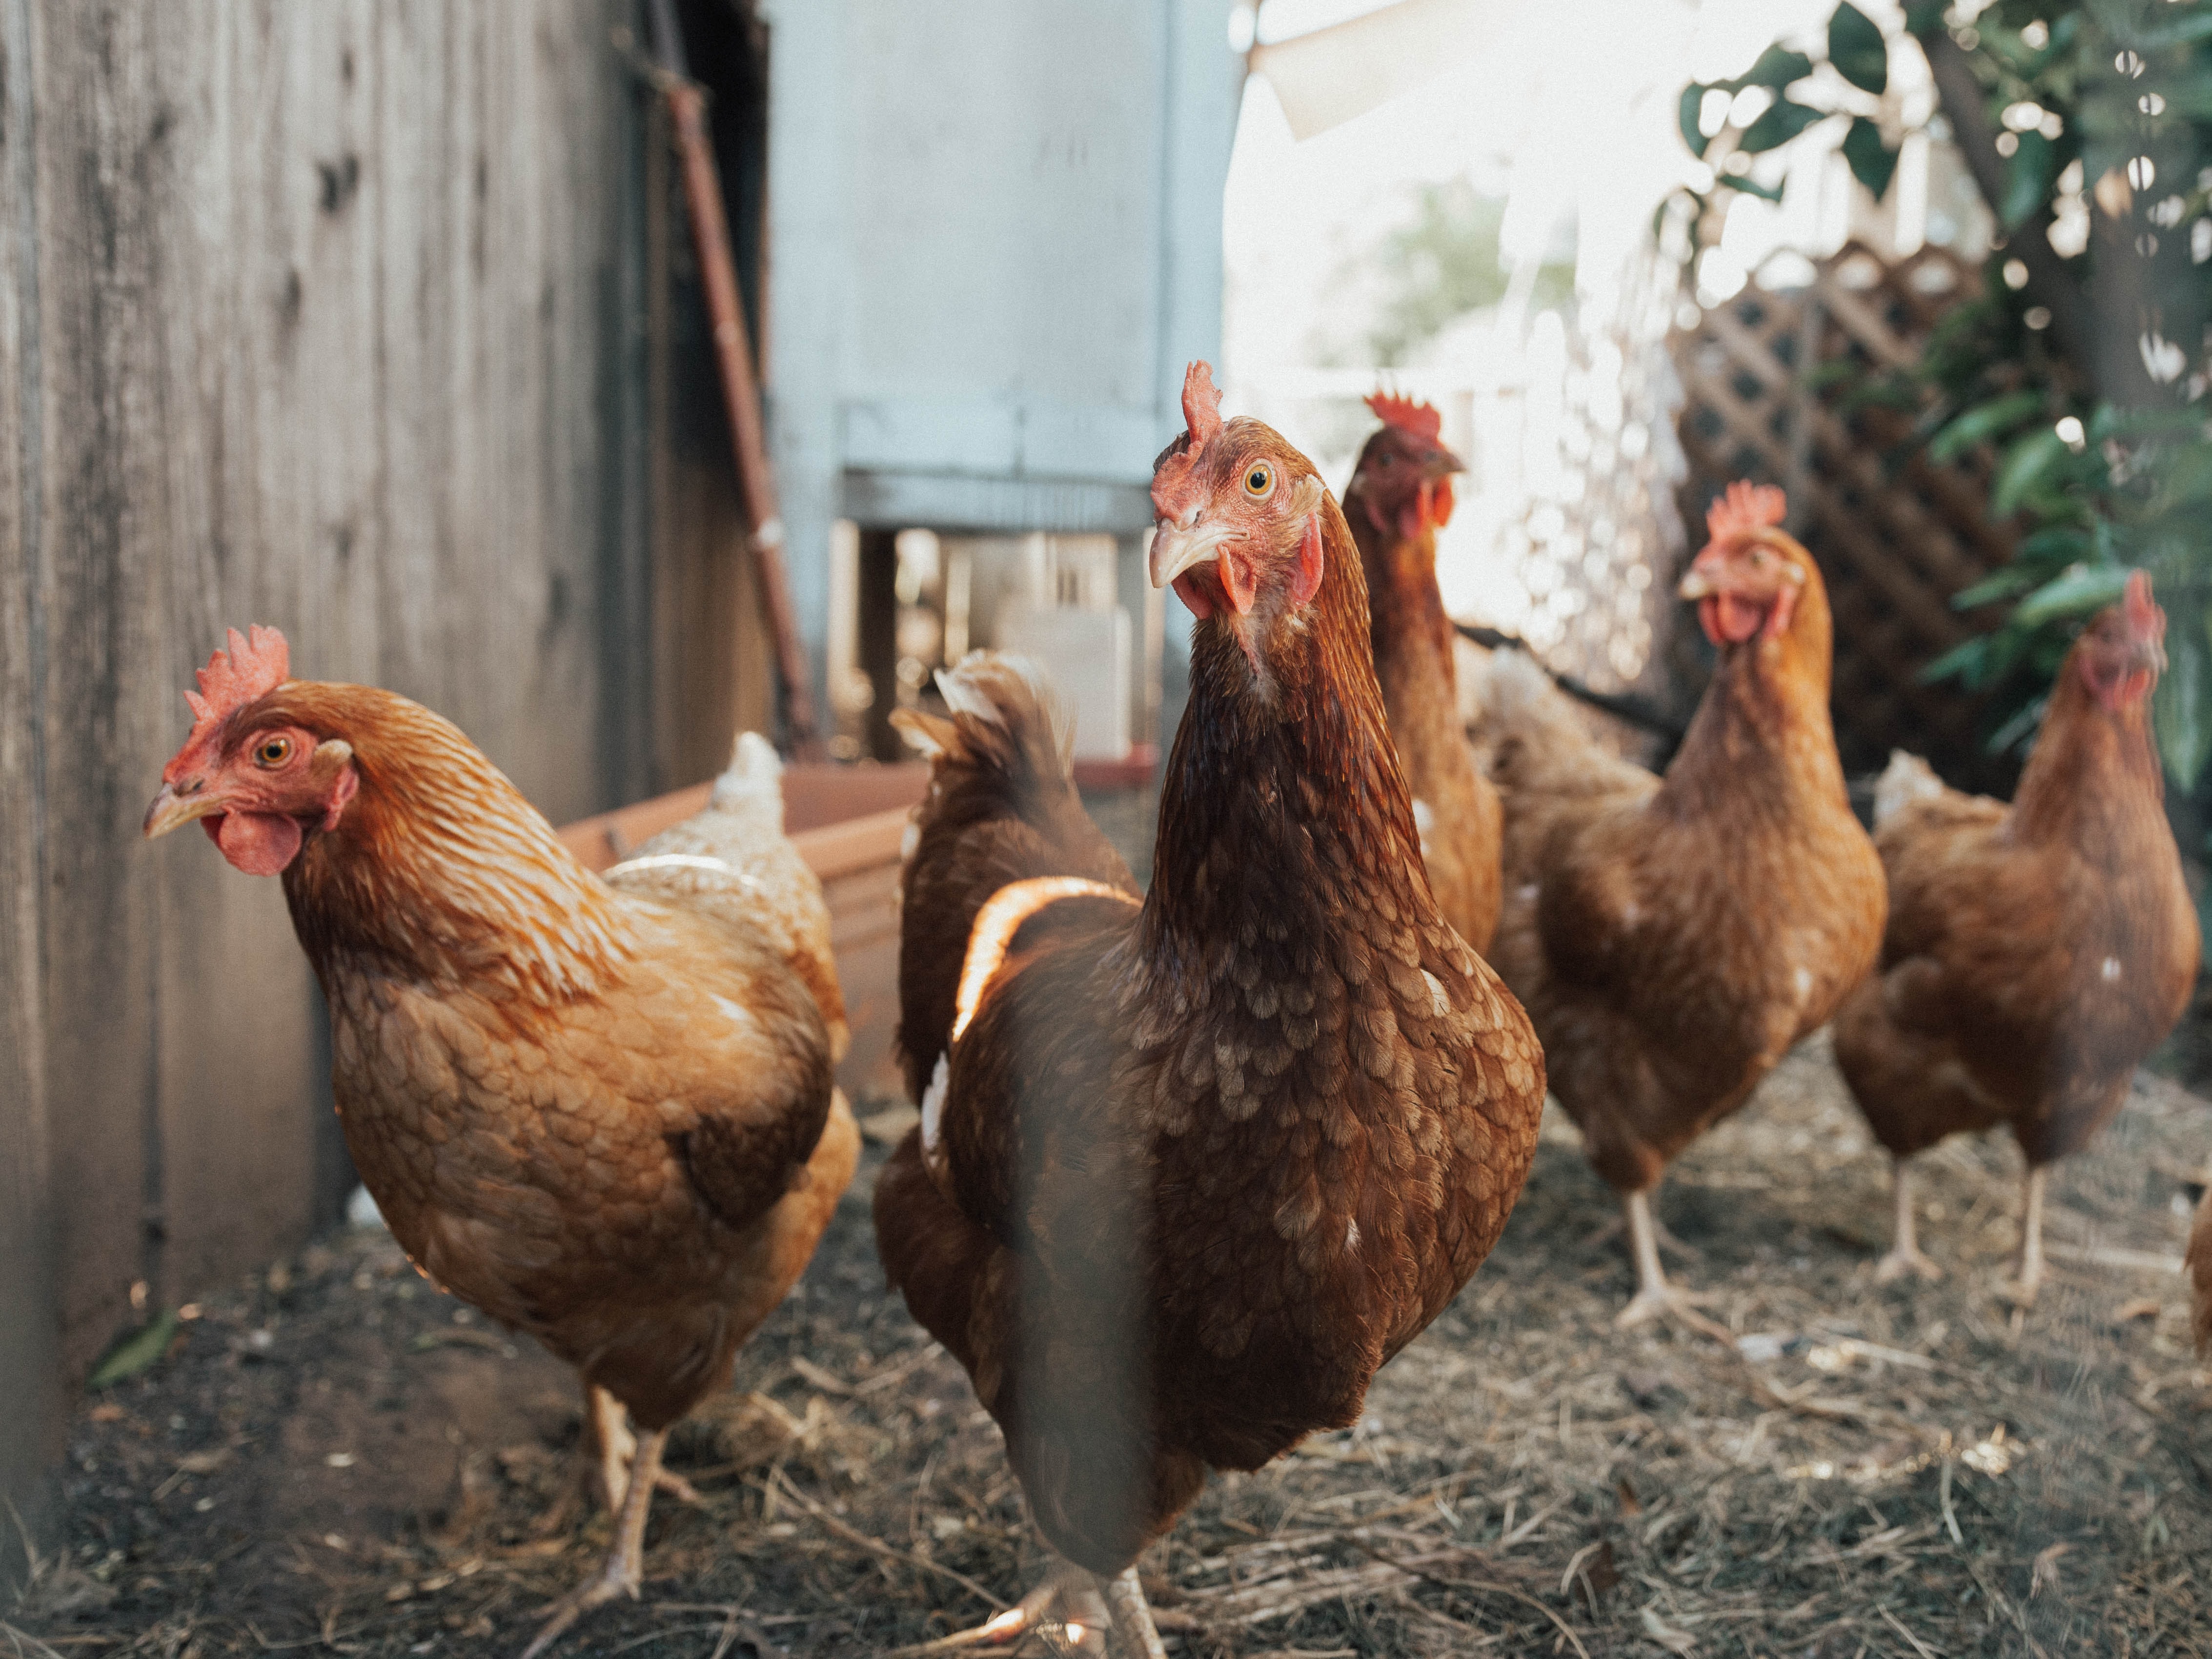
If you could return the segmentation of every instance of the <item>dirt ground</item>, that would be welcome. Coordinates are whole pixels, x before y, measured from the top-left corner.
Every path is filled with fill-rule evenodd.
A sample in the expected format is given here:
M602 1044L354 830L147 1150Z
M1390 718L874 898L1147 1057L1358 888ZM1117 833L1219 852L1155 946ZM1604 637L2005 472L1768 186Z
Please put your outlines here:
M2112 1132L2058 1175L2050 1221L2055 1282L2024 1318L1996 1293L2014 1231L2018 1158L2008 1142L1953 1143L1925 1159L1923 1244L1952 1267L1940 1285L1877 1287L1869 1270L1887 1229L1886 1173L1817 1041L1778 1073L1752 1107L1684 1158L1664 1192L1662 1215L1701 1257L1678 1264L1739 1341L1611 1327L1632 1281L1618 1241L1592 1240L1612 1206L1563 1121L1549 1124L1534 1176L1500 1248L1449 1313L1377 1379L1366 1421L1252 1476L1222 1479L1143 1567L1172 1651L1192 1655L1784 1654L1818 1658L2212 1652L2212 1408L2187 1343L2179 1255L2188 1182L2212 1148L2212 1106L2148 1077ZM0 1654L482 1654L518 1650L540 1605L594 1565L609 1523L583 1510L543 1528L568 1484L577 1405L565 1370L431 1290L380 1231L337 1236L204 1304L152 1370L89 1399L70 1437L66 1541L0 1630ZM1038 1561L995 1435L960 1372L883 1289L866 1199L884 1151L876 1145L805 1282L743 1355L734 1389L682 1432L674 1456L705 1501L655 1506L642 1601L601 1612L558 1650L708 1659L890 1653L975 1623L1024 1589Z

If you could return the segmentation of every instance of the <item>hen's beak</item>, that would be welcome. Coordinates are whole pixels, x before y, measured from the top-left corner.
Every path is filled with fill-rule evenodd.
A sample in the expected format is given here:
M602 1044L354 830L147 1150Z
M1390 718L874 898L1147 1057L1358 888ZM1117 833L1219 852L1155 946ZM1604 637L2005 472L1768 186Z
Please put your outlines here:
M1423 465L1423 477L1430 482L1438 482L1467 470L1463 462L1449 449L1437 446L1425 459Z
M1694 565L1682 577L1678 588L1678 596L1686 600L1698 600L1715 594L1719 591L1707 574Z
M143 821L143 833L148 840L156 839L191 822L222 813L228 810L221 797L209 791L204 778L188 780L181 788L166 781L150 804Z
M2138 636L2132 641L2129 661L2131 669L2162 673L2168 665L2161 639L2153 636Z
M1164 520L1158 523L1149 556L1149 572L1152 583L1156 588L1165 588L1190 568L1217 558L1222 544L1233 538L1233 529L1219 522L1209 524L1198 518L1189 526L1179 526Z

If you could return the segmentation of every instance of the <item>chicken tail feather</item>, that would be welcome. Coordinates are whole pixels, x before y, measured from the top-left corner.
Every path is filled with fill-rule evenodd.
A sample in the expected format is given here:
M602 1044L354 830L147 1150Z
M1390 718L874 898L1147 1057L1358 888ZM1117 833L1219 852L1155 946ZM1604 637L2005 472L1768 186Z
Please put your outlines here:
M1945 787L1925 760L1900 750L1893 750L1887 765L1876 783L1874 811L1874 824L1879 829L1914 802L1940 797Z

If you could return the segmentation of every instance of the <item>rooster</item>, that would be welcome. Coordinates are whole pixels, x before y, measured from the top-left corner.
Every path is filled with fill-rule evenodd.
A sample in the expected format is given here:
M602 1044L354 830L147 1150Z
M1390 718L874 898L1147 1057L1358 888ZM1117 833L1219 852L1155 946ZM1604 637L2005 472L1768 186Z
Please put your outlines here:
M1639 1288L1620 1317L1628 1326L1663 1313L1722 1334L1662 1273L1650 1196L1668 1163L1707 1127L1741 1106L1794 1043L1826 1021L1875 960L1886 908L1881 864L1850 807L1828 712L1832 619L1813 558L1782 531L1783 493L1737 483L1710 511L1710 539L1680 584L1718 656L1712 679L1664 779L1597 750L1540 672L1515 653L1493 658L1484 728L1505 811L1504 904L1491 958L1525 1004L1550 1057L1553 1090L1581 1129L1595 1170L1622 1194Z
M875 1194L881 1257L916 1318L961 1360L1004 1434L1033 1517L1060 1561L1033 1594L987 1629L1011 1639L1057 1608L1072 1636L1096 1627L1102 1595L1123 1650L1160 1652L1133 1563L1198 1495L1208 1468L1256 1469L1315 1431L1355 1423L1374 1371L1437 1316L1496 1242L1531 1159L1544 1088L1542 1056L1521 1008L1437 912L1370 662L1365 586L1347 526L1308 459L1255 420L1221 421L1207 366L1193 365L1182 394L1188 429L1156 464L1152 574L1195 612L1191 699L1165 771L1152 889L1142 899L1080 811L1066 749L1037 680L1013 661L973 656L944 681L951 716L897 716L934 769L903 888L902 1042L925 1085L922 1122L895 1152Z
M1370 598L1373 654L1391 735L1407 777L1432 889L1444 917L1479 953L1489 950L1500 906L1502 811L1496 788L1478 769L1460 722L1454 654L1456 633L1443 609L1436 576L1436 531L1449 520L1453 504L1451 477L1463 465L1439 441L1442 419L1434 407L1377 393L1365 401L1383 424L1366 442L1346 493L1348 524L1361 556Z
M2050 1164L2081 1149L2121 1108L2134 1067L2171 1030L2187 1005L2200 961L2200 928L2163 806L2162 773L2149 728L2148 695L2164 663L2165 618L2144 573L2130 574L2122 603L2100 614L2073 646L2054 686L2042 730L2010 806L1946 789L1923 761L1899 752L1881 781L1875 817L1892 902L1879 972L1852 994L1835 1024L1836 1056L1872 1129L1893 1158L1895 1232L1879 1277L1938 1272L1917 1245L1908 1158L1948 1134L2008 1124L2023 1151L2027 1172L2015 1297L2032 1301L2042 1277L2041 1214Z
M586 1426L617 1511L615 1544L601 1571L551 1608L528 1654L539 1654L583 1612L640 1588L644 1530L667 1429L730 1377L736 1351L802 1272L854 1170L858 1129L830 1078L842 1017L820 890L782 837L779 766L764 742L746 739L707 809L600 879L584 870L505 777L450 723L408 699L372 687L291 680L283 635L259 627L215 653L189 699L196 721L146 815L149 839L198 820L230 863L249 875L276 875L331 1013L334 1093L351 1157L398 1240L425 1276L578 1367L586 1395Z

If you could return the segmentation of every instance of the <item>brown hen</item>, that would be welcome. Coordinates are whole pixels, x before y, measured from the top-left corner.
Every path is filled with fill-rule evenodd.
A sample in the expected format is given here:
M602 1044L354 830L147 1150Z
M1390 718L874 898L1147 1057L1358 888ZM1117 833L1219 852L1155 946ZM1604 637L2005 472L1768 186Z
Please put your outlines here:
M331 1010L334 1090L349 1153L397 1239L428 1278L577 1366L621 1511L605 1569L556 1607L529 1651L538 1653L586 1609L639 1588L646 1521L667 1428L729 1378L736 1351L802 1272L855 1165L858 1133L830 1079L834 1027L844 1024L818 889L781 840L780 784L773 752L754 739L704 812L600 879L577 865L544 820L454 726L406 699L371 687L290 680L283 635L258 628L203 672L192 735L169 766L146 821L149 838L197 819L241 871L276 875ZM621 1468L623 1409L640 1432L626 1474Z
M1450 518L1453 477L1463 465L1440 441L1441 416L1430 406L1377 394L1366 401L1384 424L1367 441L1346 491L1346 516L1361 556L1369 592L1373 659L1391 733L1410 792L1432 890L1443 916L1479 953L1489 951L1501 901L1502 809L1496 787L1480 772L1460 720L1455 658L1456 632L1444 611L1436 574L1437 532Z
M1681 582L1718 654L1712 678L1664 780L1599 750L1540 672L1516 653L1494 657L1484 720L1505 814L1504 904L1490 958L1524 1002L1547 1048L1553 1091L1580 1127L1595 1170L1622 1194L1639 1284L1622 1324L1667 1311L1704 1326L1662 1272L1650 1196L1669 1162L1699 1133L1739 1107L1796 1041L1823 1024L1875 960L1886 904L1881 863L1850 807L1828 711L1832 625L1824 586L1811 556L1780 531L1781 493L1739 484L1711 511L1711 539Z
M1065 1563L999 1630L1026 1629L1058 1599L1069 1624L1092 1622L1097 1575L1125 1649L1158 1652L1132 1564L1197 1496L1209 1468L1255 1469L1313 1432L1356 1422L1374 1371L1437 1316L1492 1246L1526 1176L1543 1093L1543 1059L1521 1009L1437 911L1370 663L1365 587L1349 530L1308 460L1256 421L1221 422L1206 367L1194 365L1184 392L1188 430L1158 464L1152 577L1174 583L1196 611L1191 701L1167 764L1151 892L1141 899L1084 817L1041 690L1015 664L974 658L945 679L951 718L901 717L935 768L905 884L902 1037L922 1093L924 1122L895 1152L874 1200L881 1256L918 1320L959 1358L1001 1429L1036 1524Z
M2042 1275L2041 1209L2050 1164L2081 1148L2120 1109L2134 1066L2170 1031L2187 1004L2200 959L2200 929L2163 807L2163 779L2148 721L2149 693L2163 660L2164 618L2142 572L2130 576L2124 602L2100 614L2074 646L2057 679L2040 735L2010 806L1944 788L1923 761L1899 753L1877 793L1876 836L1892 897L1879 974L1856 991L1836 1021L1837 1058L1872 1128L1894 1159L1895 1235L1880 1275L1936 1272L1917 1248L1907 1158L1950 1133L2009 1126L2027 1165L2016 1294L2032 1299Z

